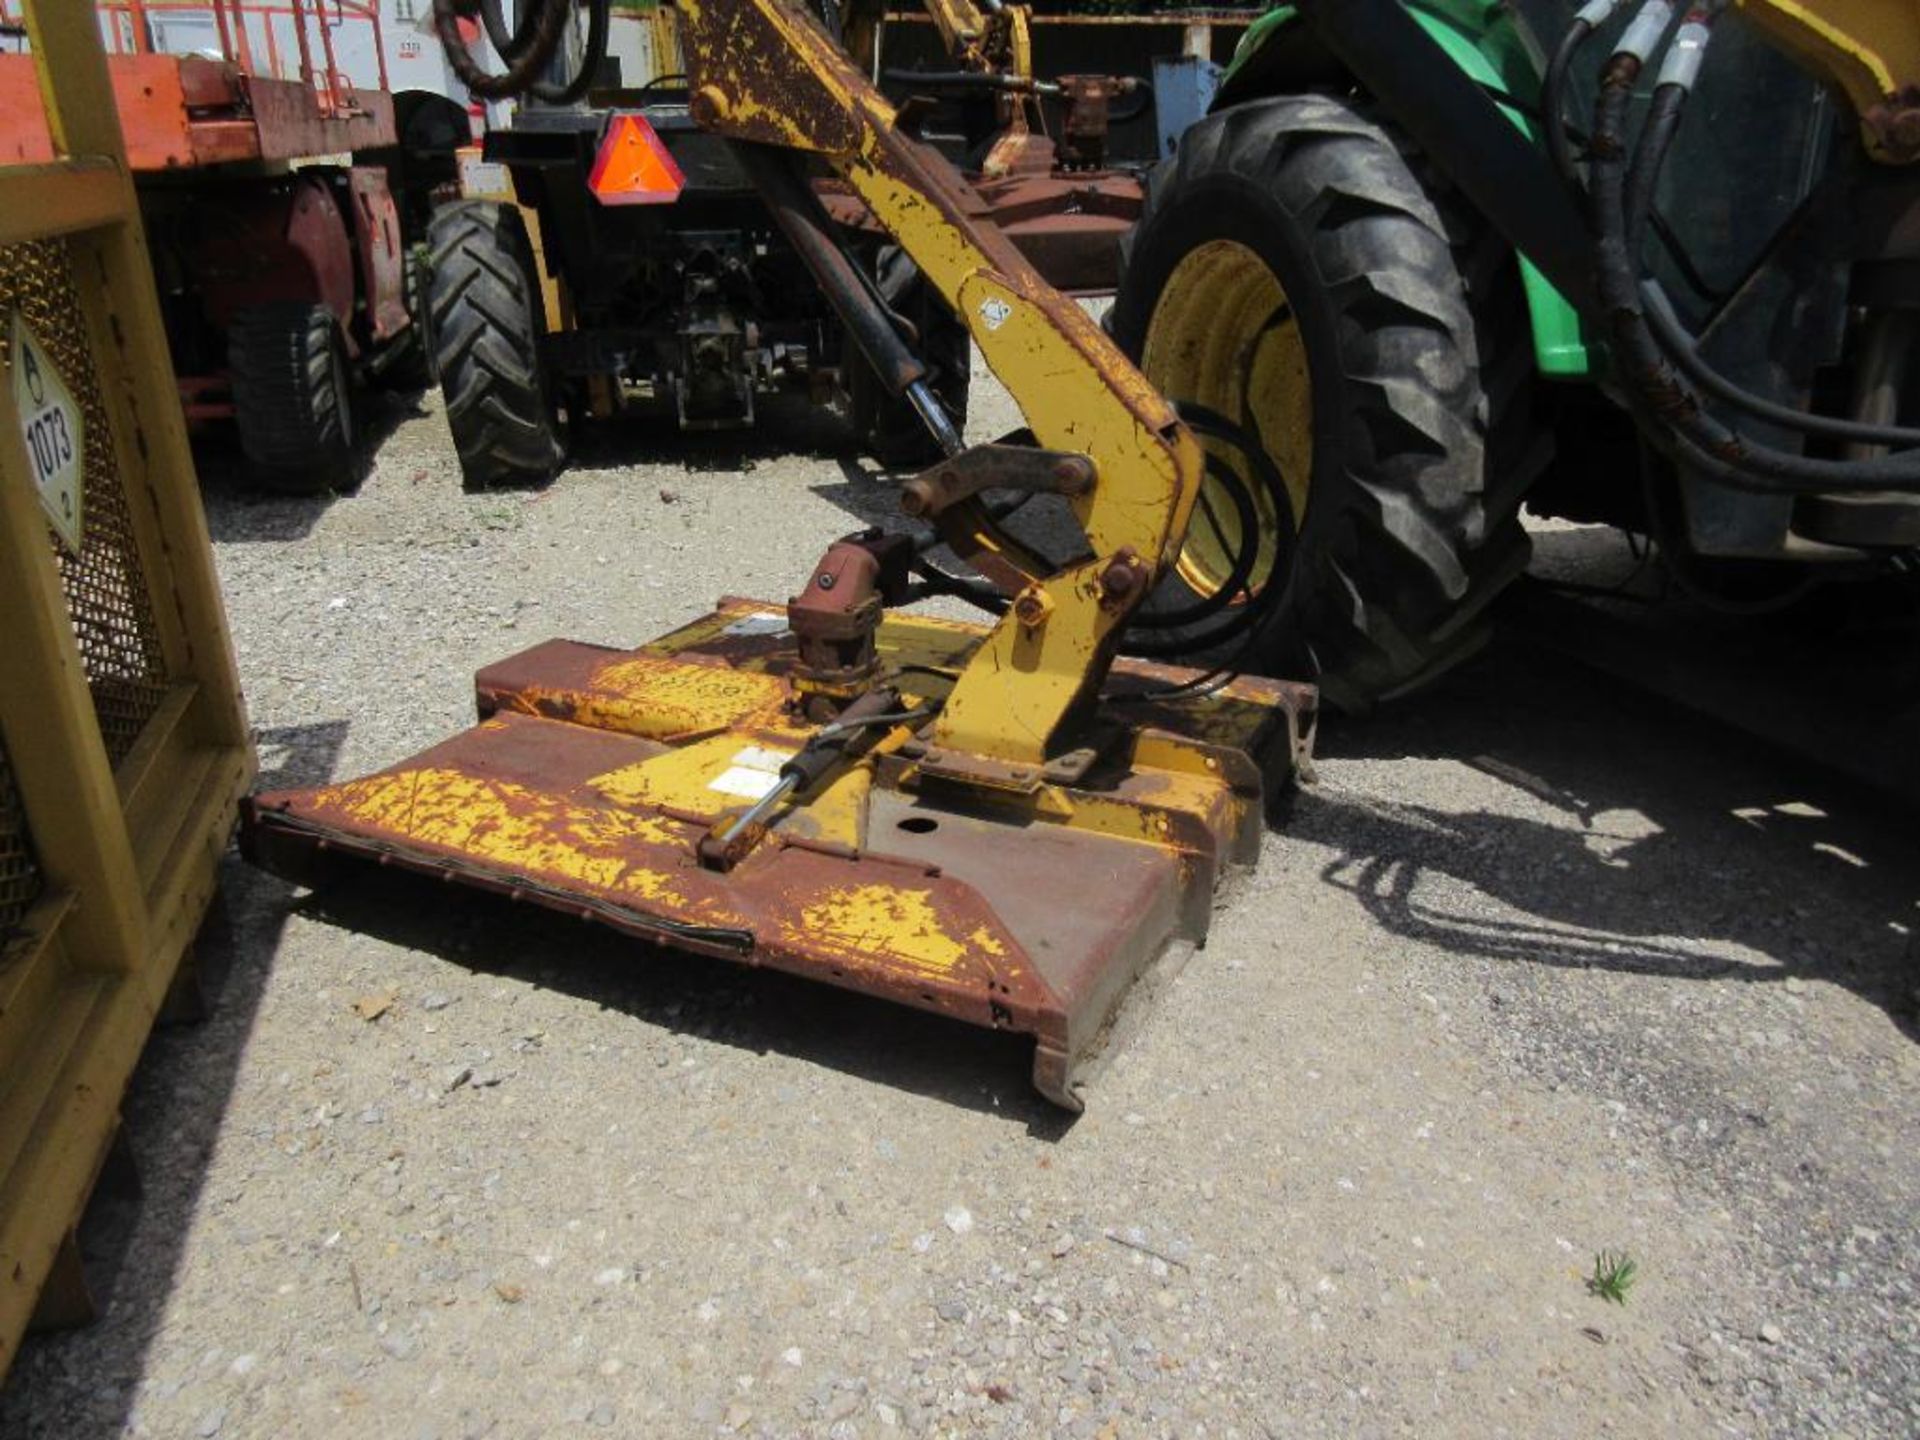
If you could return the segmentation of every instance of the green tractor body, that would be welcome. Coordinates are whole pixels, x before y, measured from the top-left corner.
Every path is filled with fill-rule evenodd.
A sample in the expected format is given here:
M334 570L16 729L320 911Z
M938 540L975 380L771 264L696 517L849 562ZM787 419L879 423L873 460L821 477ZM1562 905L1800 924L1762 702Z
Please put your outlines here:
M1873 579L1908 570L1920 537L1920 470L1909 453L1920 411L1918 248L1896 217L1920 212L1920 166L1871 163L1843 104L1733 13L1713 17L1713 57L1675 107L1666 79L1678 6L1635 80L1549 66L1573 13L1557 0L1302 0L1264 13L1243 36L1210 111L1152 176L1142 220L1128 242L1110 330L1164 392L1238 427L1217 460L1172 584L1179 603L1237 587L1236 603L1267 618L1268 666L1310 665L1332 704L1355 711L1418 688L1470 654L1487 635L1490 602L1526 568L1530 541L1519 510L1646 535L1679 590L1731 610L1749 610L1829 580ZM1591 29L1591 52L1607 53L1650 7L1629 0ZM1611 170L1587 151L1589 128L1624 122ZM1549 99L1566 119L1577 164L1549 143ZM1294 524L1268 527L1273 497L1285 491ZM1251 438L1284 484L1242 460ZM1258 512L1263 535L1255 547L1235 518Z
M1424 0L1406 5L1407 11L1461 72L1489 94L1519 103L1500 104L1500 113L1533 144L1541 143L1537 115L1543 58L1528 29L1503 0ZM1287 83L1287 59L1315 42L1296 5L1280 5L1264 13L1247 29L1223 77L1215 108L1277 92L1268 85ZM1531 323L1536 367L1542 376L1577 379L1590 377L1592 366L1579 311L1523 255L1519 266ZM1310 58L1325 62L1324 52Z

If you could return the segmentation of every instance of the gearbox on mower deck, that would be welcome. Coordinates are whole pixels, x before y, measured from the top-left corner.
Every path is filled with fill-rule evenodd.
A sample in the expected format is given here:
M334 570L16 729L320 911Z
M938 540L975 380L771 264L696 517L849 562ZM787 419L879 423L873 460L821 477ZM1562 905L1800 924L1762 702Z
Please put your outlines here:
M1035 1039L1034 1085L1055 1104L1080 1110L1074 1071L1093 1052L1131 982L1170 944L1203 940L1222 873L1257 856L1266 805L1311 750L1316 698L1310 685L1242 677L1200 698L1124 700L1194 679L1194 671L1121 660L1108 679L1112 703L1086 732L1087 743L995 793L940 780L912 719L883 727L864 752L833 768L729 860L702 845L779 784L780 772L820 729L800 709L805 666L785 606L728 598L714 612L636 651L551 640L479 672L477 726L378 774L340 784L259 795L246 804L242 846L250 859L301 883L315 883L349 857L403 867L548 906L682 951L771 967ZM931 710L986 631L977 625L889 613L873 628L873 654L907 714Z

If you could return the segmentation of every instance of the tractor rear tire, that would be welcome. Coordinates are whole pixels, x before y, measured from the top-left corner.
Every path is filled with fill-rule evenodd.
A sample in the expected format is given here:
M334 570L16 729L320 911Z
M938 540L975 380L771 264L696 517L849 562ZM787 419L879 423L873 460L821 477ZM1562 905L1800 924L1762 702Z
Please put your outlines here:
M267 487L283 493L313 495L350 487L356 477L354 393L352 372L336 320L325 306L304 301L276 301L251 307L236 314L228 328L227 343L236 423L241 447L253 474Z
M563 461L558 414L541 354L544 320L531 249L518 210L492 201L463 201L436 209L429 224L430 277L427 294L427 325L449 424L467 489L540 484L551 478Z
M1529 546L1517 510L1541 448L1520 443L1530 423L1530 356L1510 249L1488 247L1497 237L1452 213L1443 182L1423 177L1412 149L1358 104L1306 94L1246 103L1208 117L1182 136L1176 156L1154 172L1141 222L1126 241L1110 332L1167 396L1211 407L1256 436L1286 478L1300 533L1269 633L1274 647L1252 665L1314 671L1328 703L1352 714L1414 689L1471 655L1486 638L1485 607L1525 567Z

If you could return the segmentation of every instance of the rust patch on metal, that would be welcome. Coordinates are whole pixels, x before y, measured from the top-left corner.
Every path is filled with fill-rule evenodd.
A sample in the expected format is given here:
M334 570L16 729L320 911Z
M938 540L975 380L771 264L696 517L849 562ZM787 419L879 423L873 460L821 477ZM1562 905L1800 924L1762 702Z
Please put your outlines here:
M1284 775L1311 744L1312 688L1244 678L1195 703L1140 703L1069 751L989 797L973 789L958 801L922 781L928 767L891 740L790 815L775 815L765 839L725 873L701 867L697 846L754 766L779 763L756 755L809 732L784 709L796 642L754 619L780 615L779 606L730 599L718 611L634 652L548 641L480 673L481 724L384 772L334 785L257 796L244 807L243 848L254 861L303 881L342 856L369 860L512 896L679 949L778 969L1036 1040L1035 1083L1054 1102L1079 1109L1074 1069L1098 1040L1131 980L1170 941L1203 936L1221 868L1257 850L1263 776ZM886 663L961 665L983 631L957 622L887 615L875 640ZM1194 677L1177 667L1120 661L1113 684L1157 687Z

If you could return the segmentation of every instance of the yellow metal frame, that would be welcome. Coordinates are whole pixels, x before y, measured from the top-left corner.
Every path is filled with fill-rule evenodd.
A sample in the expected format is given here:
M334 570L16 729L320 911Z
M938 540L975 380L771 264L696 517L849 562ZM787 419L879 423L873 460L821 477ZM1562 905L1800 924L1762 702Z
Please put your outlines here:
M141 572L168 688L129 752L110 764L49 530L34 491L10 385L0 385L0 728L45 890L0 951L0 1375L8 1368L50 1273L74 1280L73 1230L114 1135L124 1086L215 890L216 871L254 767L231 646L115 106L92 7L65 0L26 0L26 18L56 162L0 169L0 245L61 236L81 307L110 433L88 436L88 446L110 445L127 503Z
M1774 41L1826 81L1841 88L1862 123L1863 143L1877 158L1896 163L1911 163L1920 153L1920 4L1913 0L1735 0L1740 11Z

